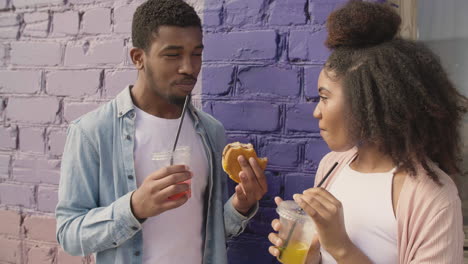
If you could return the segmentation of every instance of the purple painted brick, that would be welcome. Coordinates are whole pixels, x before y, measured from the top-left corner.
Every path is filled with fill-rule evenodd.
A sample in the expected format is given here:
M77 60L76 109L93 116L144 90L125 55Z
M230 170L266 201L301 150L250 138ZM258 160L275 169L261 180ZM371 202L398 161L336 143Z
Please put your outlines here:
M306 23L306 18L304 10L307 0L284 0L278 1L273 2L272 11L270 15L269 22L272 25L297 25Z
M110 16L110 8L97 7L97 8L88 9L83 16L82 28L82 32L86 34L103 34L110 33L110 25L111 21Z
M0 155L0 179L8 179L9 177L9 171L11 159L11 156L9 155Z
M48 94L53 95L75 97L87 97L91 95L97 95L100 84L100 80L101 70L81 70L79 71L57 71L48 73L46 78L47 80L47 85L46 90Z
M261 236L267 237L269 233L273 232L273 230L271 226L271 222L276 218L278 217L276 213L276 209L274 208L259 208L259 209L257 213L248 224L246 229L245 232L251 232Z
M50 212L54 212L56 206L58 202L58 192L56 188L46 187L39 187L38 190L38 209L39 211Z
M240 142L245 144L250 143L254 145L255 148L255 139L246 134L228 134L227 137L227 142L229 143L236 142Z
M52 32L54 36L58 36L75 35L78 33L79 25L79 15L77 11L66 11L62 13L55 13L53 16L53 30Z
M251 0L247 1L243 0L227 0L224 6L225 12L224 18L225 24L239 27L243 26L247 24L256 24L260 22L262 13L261 13L264 2L263 0Z
M311 15L312 20L314 24L323 24L325 23L328 16L333 10L337 8L342 4L348 1L349 0L309 0L310 4L309 5L309 11Z
M58 184L60 176L60 160L48 160L41 157L25 155L23 155L16 158L13 162L12 172L13 178L17 181L31 183L37 183Z
M313 112L317 103L298 103L300 104L288 105L286 111L286 129L289 131L318 132L318 121L313 116Z
M278 173L274 173L270 171L265 171L265 175L267 179L268 186L268 190L264 197L263 196L263 200L273 200L275 196L280 196L281 194L281 190L284 183L284 177Z
M202 72L202 83L204 84L202 90L203 94L214 95L223 95L228 94L233 84L234 72L234 67L230 66L204 66Z
M138 5L124 5L126 6L122 6L115 8L114 13L114 32L121 33L131 33L131 28L133 15L137 6Z
M284 200L288 200L292 199L292 196L297 193L301 193L305 190L314 186L314 183L315 175L309 174L292 173L285 176L284 193Z
M20 151L25 152L36 152L43 153L44 151L44 129L42 128L28 127L20 127L19 130L19 147Z
M124 70L122 71L114 71L105 73L105 86L104 93L106 98L113 98L119 93L127 86L132 84L136 81L137 75L137 70Z
M330 150L325 142L326 141L320 140L322 139L318 139L312 141L312 140L308 142L307 143L305 147L305 157L304 166L306 170L316 171L321 160Z
M203 21L202 19L203 26L204 28L208 27L212 27L219 26L221 22L221 18L220 15L221 9L217 9L219 10L205 10L203 13Z
M289 59L292 61L300 60L301 61L309 61L316 62L320 63L325 62L329 54L329 50L325 47L324 43L326 38L327 33L325 29L321 29L323 30L313 32L311 31L299 30L295 30L290 32L289 43Z
M271 166L279 167L283 168L288 167L292 168L297 167L300 161L299 152L299 144L292 142L286 142L288 141L280 142L273 142L269 141L264 147L262 153L266 154L268 158L268 165Z
M66 102L64 108L64 117L66 122L70 122L87 113L99 107L99 103L82 103Z
M42 74L41 71L27 70L20 71L0 71L0 92L3 93L33 94L39 92L41 85Z
M16 97L10 97L8 103L6 116L8 120L31 123L54 123L57 119L57 113L59 109L59 103L57 98L53 97L38 97L34 98ZM28 109L32 109L35 111L25 111L25 106L28 106Z
M203 55L205 61L216 60L270 60L275 58L277 46L276 43L276 32L272 30L267 30L263 31L234 32L226 33L206 33L204 43L206 47L207 47Z
M114 66L123 62L125 57L124 58L124 53L126 50L123 40L96 40L91 42L69 43L66 48L65 53L65 66L80 65L90 65L111 64Z
M213 103L213 113L216 118L222 122L227 130L237 130L260 131L270 131L270 132L278 130L279 126L279 120L280 114L279 107L270 103L260 102L227 103L220 103Z
M42 42L23 41L19 42L11 42L10 60L12 64L23 65L32 65L39 66L43 65L48 66L55 66L61 64L62 49L60 44L55 42Z
M321 66L314 66L310 67L305 67L304 70L304 87L305 95L307 99L318 97L318 89L317 84L319 75L322 68Z
M66 136L67 134L65 129L52 129L48 131L48 140L47 147L49 154L54 156L58 156L62 155L64 148L66 140Z
M246 67L239 70L238 78L239 82L238 86L241 93L249 96L256 95L271 95L285 97L294 97L299 95L300 89L300 77L298 69L292 68L293 69L288 69L270 66L271 67Z
M35 200L34 197L34 186L28 185L20 185L14 184L0 183L0 203L10 205L18 205L23 206L27 208L33 208Z
M9 150L16 149L17 143L16 143L18 135L18 131L16 127L5 127L1 126L0 129L0 149L5 150Z

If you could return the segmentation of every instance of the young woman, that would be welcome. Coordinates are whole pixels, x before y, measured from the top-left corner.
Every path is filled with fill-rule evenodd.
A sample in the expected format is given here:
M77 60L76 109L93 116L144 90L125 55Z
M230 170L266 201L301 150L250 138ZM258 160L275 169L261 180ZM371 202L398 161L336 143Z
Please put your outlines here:
M336 161L337 166L320 188L312 188L293 196L295 200L315 222L317 235L309 251L306 263L463 263L463 230L461 204L456 187L451 177L459 174L460 146L459 126L462 118L467 109L467 98L461 95L450 82L437 57L423 44L395 37L402 20L390 7L376 3L352 1L330 15L327 22L328 38L325 44L333 51L319 76L318 89L320 99L313 116L319 120L320 133L332 151L324 157L319 166L315 180L317 184ZM285 242L272 232L268 237L273 245L269 250L274 257L279 255L279 248ZM271 224L276 232L282 227L276 218Z

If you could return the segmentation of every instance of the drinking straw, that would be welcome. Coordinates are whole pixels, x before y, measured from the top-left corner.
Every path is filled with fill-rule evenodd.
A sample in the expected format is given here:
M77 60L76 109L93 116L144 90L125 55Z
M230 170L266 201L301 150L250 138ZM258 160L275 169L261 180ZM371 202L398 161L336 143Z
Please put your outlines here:
M173 165L174 154L178 141L180 133L184 118L187 107L190 100L190 94L188 94L185 99L181 115L181 118L179 123L177 132L173 147L171 155L170 164L171 165Z
M285 241L285 243L282 248L285 249L287 246L295 228L297 224L298 220L299 219L296 219L293 224L289 232ZM317 186L317 187L321 187L322 185L332 172L338 164L338 162L335 162L331 168L328 171L324 177L319 183ZM280 259L283 251L281 249L279 257ZM298 211L303 212L303 210L301 207Z

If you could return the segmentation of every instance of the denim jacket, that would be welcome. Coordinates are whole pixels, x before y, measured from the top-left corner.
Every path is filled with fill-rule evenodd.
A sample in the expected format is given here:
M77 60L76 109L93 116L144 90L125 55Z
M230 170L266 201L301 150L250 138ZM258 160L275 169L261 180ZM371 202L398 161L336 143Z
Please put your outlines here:
M135 112L130 93L131 87L127 87L114 99L93 111L72 122L67 131L67 138L62 159L58 204L56 210L57 227L56 234L59 243L68 254L85 256L94 252L96 263L142 264L142 224L134 217L130 207L130 198L133 191L137 188L133 158L135 127ZM258 208L258 203L246 218L235 210L227 196L227 178L221 167L221 157L225 142L224 128L216 119L190 105L188 109L196 131L200 135L208 157L210 172L205 196L204 215L204 241L203 264L227 264L226 249L226 239L241 233Z

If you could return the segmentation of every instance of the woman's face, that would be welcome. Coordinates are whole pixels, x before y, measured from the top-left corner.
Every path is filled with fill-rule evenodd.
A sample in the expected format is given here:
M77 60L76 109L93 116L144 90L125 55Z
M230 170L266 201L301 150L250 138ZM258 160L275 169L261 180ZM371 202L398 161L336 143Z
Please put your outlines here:
M331 79L329 76L334 76L335 73L322 69L318 81L318 91L320 100L315 109L313 114L319 121L320 133L330 149L333 151L344 151L348 150L354 146L353 140L351 139L351 135L348 130L349 115L346 111L343 87L340 80Z

